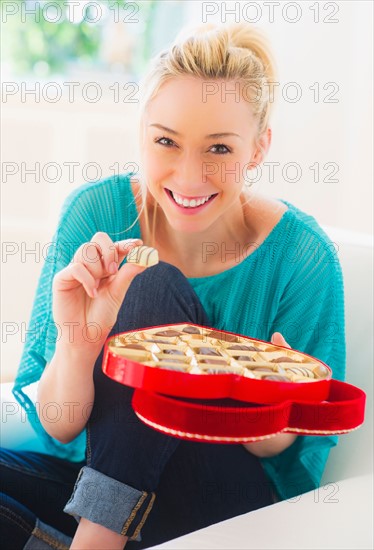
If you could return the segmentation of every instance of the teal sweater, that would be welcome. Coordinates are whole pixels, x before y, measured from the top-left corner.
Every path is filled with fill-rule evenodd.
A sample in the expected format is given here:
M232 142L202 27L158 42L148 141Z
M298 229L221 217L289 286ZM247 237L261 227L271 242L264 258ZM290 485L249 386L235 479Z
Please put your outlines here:
M284 200L288 208L263 243L248 256L226 271L211 276L188 279L198 296L214 327L268 341L275 330L281 332L292 347L319 358L332 368L334 379L343 380L345 375L345 328L342 272L334 247L315 219ZM46 364L52 359L58 334L52 317L52 282L54 275L70 263L76 249L83 243L89 241L97 231L106 232L112 240L140 237L140 226L136 220L137 212L130 184L131 172L99 181L82 185L71 193L64 202L58 226L41 272L29 323L29 329L13 391L16 398L28 413L29 420L52 454L73 461L83 460L85 449L85 430L69 444L58 443L45 432L35 412L35 405L24 390L30 384L39 380ZM318 487L330 448L337 443L337 436L299 436L293 444L279 455L261 461L280 498L285 499Z

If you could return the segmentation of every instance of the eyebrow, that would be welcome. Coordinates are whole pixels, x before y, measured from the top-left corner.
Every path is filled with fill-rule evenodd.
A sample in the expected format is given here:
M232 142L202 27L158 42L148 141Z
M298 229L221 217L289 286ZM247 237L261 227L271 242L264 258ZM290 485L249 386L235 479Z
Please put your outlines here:
M243 139L238 134L230 132L222 132L218 133L215 133L204 136L207 138L217 138L229 136L234 136L240 138L238 139ZM168 132L173 135L180 137L183 137L180 133L176 131L164 126L160 124L155 123L153 124L149 124L149 126L154 127L156 127L160 129Z

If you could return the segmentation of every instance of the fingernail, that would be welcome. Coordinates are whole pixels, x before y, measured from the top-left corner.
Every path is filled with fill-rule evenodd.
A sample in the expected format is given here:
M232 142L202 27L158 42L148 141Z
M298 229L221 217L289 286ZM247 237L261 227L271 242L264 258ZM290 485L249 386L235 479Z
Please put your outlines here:
M118 268L118 266L116 262L112 262L109 266L108 271L109 269L109 273L113 274L117 272Z

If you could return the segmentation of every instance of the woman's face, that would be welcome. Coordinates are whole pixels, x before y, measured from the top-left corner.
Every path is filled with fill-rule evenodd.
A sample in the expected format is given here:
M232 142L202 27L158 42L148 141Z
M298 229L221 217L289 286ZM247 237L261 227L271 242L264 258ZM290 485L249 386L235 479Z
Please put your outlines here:
M163 211L168 222L176 231L197 232L206 230L222 217L233 214L232 207L240 205L240 196L250 162L258 162L255 144L257 127L248 101L239 92L235 83L222 80L208 81L193 77L179 77L165 83L148 105L144 118L144 140L142 148L142 158L143 170L148 189Z

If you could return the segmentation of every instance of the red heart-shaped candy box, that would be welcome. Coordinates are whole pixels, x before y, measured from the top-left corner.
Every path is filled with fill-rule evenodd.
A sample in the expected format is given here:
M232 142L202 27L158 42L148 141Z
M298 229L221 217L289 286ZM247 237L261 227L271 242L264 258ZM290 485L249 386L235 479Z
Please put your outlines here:
M124 332L108 338L104 347L103 370L110 378L135 389L132 405L139 418L155 429L184 439L228 443L248 442L266 438L281 432L319 435L348 432L362 424L364 416L365 394L358 388L332 379L331 369L324 363L302 352L229 332L187 323L179 323Z

